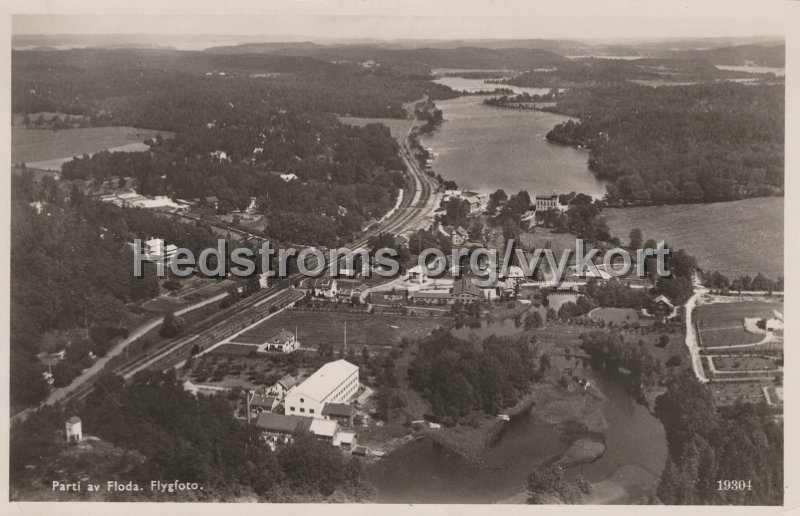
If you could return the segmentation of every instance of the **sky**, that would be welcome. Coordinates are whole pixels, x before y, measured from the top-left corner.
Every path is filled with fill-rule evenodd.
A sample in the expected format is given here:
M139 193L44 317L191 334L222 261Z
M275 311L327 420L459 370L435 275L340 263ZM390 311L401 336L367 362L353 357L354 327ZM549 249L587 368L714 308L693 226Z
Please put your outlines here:
M243 0L153 2L149 0L130 2L83 0L12 0L13 34L194 34L291 35L325 39L360 38L393 39L475 39L558 38L565 39L672 38L772 35L781 36L786 33L789 2L781 0L561 0L557 2L514 0L451 1L387 0L317 0L254 2Z

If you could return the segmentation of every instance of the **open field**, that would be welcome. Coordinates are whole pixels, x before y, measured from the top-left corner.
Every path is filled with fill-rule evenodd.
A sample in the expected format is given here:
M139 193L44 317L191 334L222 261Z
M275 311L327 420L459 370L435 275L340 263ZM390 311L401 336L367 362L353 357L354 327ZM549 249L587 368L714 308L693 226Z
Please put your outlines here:
M753 302L742 302L738 303L723 303L704 305L697 307L695 314L698 328L700 332L700 339L702 347L728 346L757 343L764 338L764 334L746 332L744 325L744 318L768 318L773 316L773 310L783 311L783 303Z
M633 309L619 308L611 308L601 307L592 310L588 315L593 319L602 320L608 323L612 322L616 324L620 324L625 323L632 324L640 322L639 312Z
M298 339L302 347L316 347L322 343L331 343L336 348L342 347L344 342L344 323L347 322L347 344L360 348L364 346L389 347L398 344L403 337L414 338L425 336L438 326L450 322L440 317L418 317L406 316L307 311L299 310L287 310L264 321L236 338L236 342L247 343L263 342L283 329L294 332L297 327Z
M117 127L99 127L61 130L57 131L29 129L18 127L12 127L12 142L11 163L25 162L30 168L45 168L57 165L60 169L60 163L87 153L94 153L108 149L117 148L121 151L129 151L144 150L144 141L160 134L165 137L172 135L168 132L121 126Z
M345 124L357 126L365 126L374 123L379 123L388 127L393 137L397 139L401 137L409 126L409 120L403 119L377 118L371 118L349 117L341 116L338 117L339 121Z
M608 209L604 211L612 235L627 243L630 230L637 227L641 229L645 239L665 240L673 249L684 249L697 258L699 267L707 271L717 270L731 277L748 274L752 276L760 272L774 279L783 275L783 222L784 200L780 197L770 197L720 203Z

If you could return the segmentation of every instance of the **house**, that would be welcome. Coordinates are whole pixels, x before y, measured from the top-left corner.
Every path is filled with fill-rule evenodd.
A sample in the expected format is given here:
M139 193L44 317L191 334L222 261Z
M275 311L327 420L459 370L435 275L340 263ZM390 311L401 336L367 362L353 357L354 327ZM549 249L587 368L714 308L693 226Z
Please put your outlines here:
M258 352L268 352L291 353L297 350L299 346L299 342L296 338L295 334L282 329L280 332L258 347Z
M311 293L314 297L320 297L330 299L336 298L338 294L338 284L336 279L328 278L306 278L300 282L299 288Z
M78 416L73 416L66 421L66 438L67 442L78 442L82 441L82 429L81 420Z
M272 437L279 437L289 441L293 433L310 429L311 419L297 416L278 414L270 412L263 412L257 417L256 426L266 434Z
M356 446L358 437L357 433L351 431L347 431L341 430L338 434L338 442L334 442L333 444L338 446L345 450L352 450Z
M544 212L553 209L561 211L565 211L567 208L567 206L561 204L559 198L557 194L542 196L537 195L535 198L535 206L537 212Z
M323 406L322 415L324 419L336 420L343 426L352 426L355 413L355 409L352 405L343 403L327 403Z
M285 182L289 182L298 179L298 176L293 173L283 173L285 174L280 174L281 180L282 178Z
M250 421L252 417L256 417L263 412L272 412L278 407L280 403L278 398L274 396L270 396L262 393L248 392L246 394L246 400L247 420Z
M361 296L368 288L365 284L356 283L353 281L343 280L339 282L337 296L340 299L347 302L352 302L354 301L360 303Z
M165 262L169 262L175 255L177 251L177 246L170 244L165 245L163 239L149 239L143 243L142 253L149 260L156 261L163 258Z
M662 317L667 317L671 315L675 307L672 303L665 295L660 295L651 302L650 309L650 313L655 316Z
M320 440L327 442L331 444L338 443L337 437L339 432L339 425L338 421L325 419L314 418L311 423L309 429L312 434Z
M469 235L467 231L463 227L459 226L454 228L450 234L451 240L453 246L461 246L467 243L469 239Z
M275 394L282 399L294 390L298 384L297 380L293 376L287 375L280 380L274 384L270 390L270 392Z
M472 281L469 277L465 276L453 282L452 295L453 301L460 301L464 303L475 301L479 301L483 299L483 293Z
M407 270L407 279L421 284L427 282L427 276L424 269L419 265L417 265Z
M345 403L359 390L359 367L341 359L324 365L302 383L292 392L287 395L284 402L286 414L317 417L322 416L322 410L326 403Z
M480 196L476 195L470 195L462 198L469 203L469 215L479 213L483 210L482 209L483 203Z

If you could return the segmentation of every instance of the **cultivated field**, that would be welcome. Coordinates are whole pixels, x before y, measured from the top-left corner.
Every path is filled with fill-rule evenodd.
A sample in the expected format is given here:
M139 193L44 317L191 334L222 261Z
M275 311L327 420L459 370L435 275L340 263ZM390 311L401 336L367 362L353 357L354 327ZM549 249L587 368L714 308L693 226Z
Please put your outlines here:
M763 387L770 384L758 381L737 381L735 382L714 382L711 387L715 401L718 406L734 404L738 402L753 403L758 403L766 400L763 391Z
M712 271L717 270L731 277L748 274L752 276L760 272L774 279L783 275L783 221L784 199L778 197L748 199L734 202L611 209L603 210L612 234L627 243L631 228L641 228L645 239L665 240L673 249L683 248L698 259L698 265L704 270Z
M770 358L751 356L744 356L740 357L713 357L714 367L720 371L770 371L777 370L777 366L774 358Z
M747 332L744 327L744 318L769 318L773 316L773 310L783 312L783 303L753 302L738 302L736 303L719 303L699 306L696 310L695 316L700 334L701 345L705 347L728 346L757 343L764 338L764 334Z
M31 129L20 127L12 127L12 142L11 163L25 163L31 168L51 168L76 156L117 148L121 151L144 150L143 142L161 133L165 138L172 135L168 132L124 127L102 127L60 130L59 131Z
M268 319L234 339L237 343L262 343L284 329L293 333L297 327L298 339L302 347L316 347L322 343L330 343L337 349L344 345L344 323L347 322L347 346L356 346L360 349L364 345L375 347L390 347L399 343L403 337L416 338L424 336L440 325L449 323L450 319L439 317L418 317L408 316L307 311L299 310L287 310Z

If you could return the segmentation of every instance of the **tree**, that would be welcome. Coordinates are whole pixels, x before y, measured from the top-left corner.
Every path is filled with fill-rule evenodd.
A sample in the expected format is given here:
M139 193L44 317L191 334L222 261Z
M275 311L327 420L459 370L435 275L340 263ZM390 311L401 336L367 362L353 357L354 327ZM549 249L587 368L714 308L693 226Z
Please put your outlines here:
M180 333L184 326L184 321L181 317L176 317L174 312L170 311L165 314L159 334L165 338L170 338L174 337Z
M634 249L639 249L642 247L643 239L642 231L638 228L633 228L630 232L629 236L630 240L629 246Z
M542 318L540 314L537 310L533 310L526 316L525 321L525 330L538 329L543 326L543 322Z

